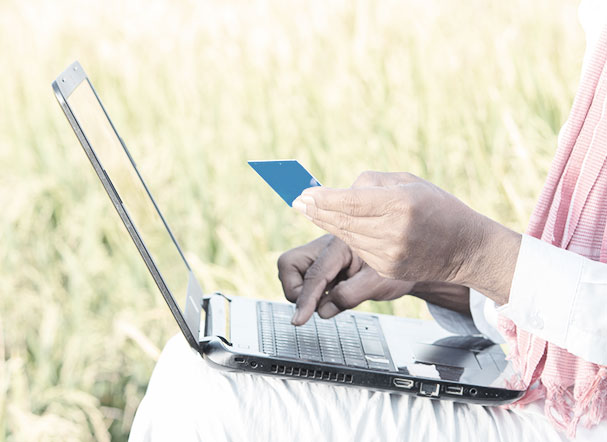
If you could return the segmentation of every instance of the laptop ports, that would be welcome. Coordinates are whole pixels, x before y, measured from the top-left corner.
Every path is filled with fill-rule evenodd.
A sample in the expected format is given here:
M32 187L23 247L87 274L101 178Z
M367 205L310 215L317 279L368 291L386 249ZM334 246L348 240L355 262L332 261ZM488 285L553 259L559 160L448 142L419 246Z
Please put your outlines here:
M436 383L426 383L422 382L421 384L419 393L422 395L426 396L437 397L439 396L440 384Z
M410 389L414 386L414 381L409 379L399 378L394 378L393 380L393 384L399 388Z
M448 394L463 396L463 386L448 386L445 388L445 392Z

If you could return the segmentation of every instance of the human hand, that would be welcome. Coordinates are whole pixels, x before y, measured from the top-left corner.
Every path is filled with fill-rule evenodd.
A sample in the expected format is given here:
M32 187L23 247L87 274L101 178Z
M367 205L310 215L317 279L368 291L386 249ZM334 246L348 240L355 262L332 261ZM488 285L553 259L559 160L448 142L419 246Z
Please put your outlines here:
M305 214L312 222L343 240L351 249L381 276L408 281L438 281L454 283L479 289L500 304L507 302L520 242L520 236L471 209L455 197L430 183L409 173L389 173L367 172L362 174L350 189L335 189L320 187L307 189L293 202L293 207Z
M307 322L315 311L323 318L329 318L346 309L352 308L367 300L392 300L407 294L413 289L414 283L410 282L383 278L374 270L365 263L342 241L332 235L325 235L307 244L285 252L278 260L279 276L286 298L297 305L296 311L292 320L293 325L301 325Z

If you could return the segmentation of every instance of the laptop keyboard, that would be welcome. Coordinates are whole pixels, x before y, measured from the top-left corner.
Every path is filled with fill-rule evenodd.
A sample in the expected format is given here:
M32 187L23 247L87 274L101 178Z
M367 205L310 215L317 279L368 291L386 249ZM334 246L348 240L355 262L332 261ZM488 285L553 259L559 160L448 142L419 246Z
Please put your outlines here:
M305 325L296 327L291 324L291 319L294 312L294 306L290 304L273 303L261 301L257 303L260 347L264 353L273 356L345 365L353 367L386 370L391 369L390 358L385 345L378 319L374 317L364 317L346 312L342 313L331 319L321 319L316 312Z

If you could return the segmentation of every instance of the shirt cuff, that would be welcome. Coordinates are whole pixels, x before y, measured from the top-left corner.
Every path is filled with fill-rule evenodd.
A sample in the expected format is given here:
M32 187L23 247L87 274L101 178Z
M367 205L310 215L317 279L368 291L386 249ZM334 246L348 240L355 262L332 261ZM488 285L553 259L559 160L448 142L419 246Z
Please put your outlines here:
M470 288L470 309L474 323L477 329L486 337L497 344L501 344L505 342L504 338L497 329L497 313L495 309L495 302L476 290Z
M554 246L548 243L527 235L523 235L514 274L508 303L495 310L512 320L520 328L566 349L569 322L572 308L576 296L585 257Z
M481 333L474 324L473 319L464 314L427 302L427 307L435 321L444 329L452 333L459 335L476 335Z

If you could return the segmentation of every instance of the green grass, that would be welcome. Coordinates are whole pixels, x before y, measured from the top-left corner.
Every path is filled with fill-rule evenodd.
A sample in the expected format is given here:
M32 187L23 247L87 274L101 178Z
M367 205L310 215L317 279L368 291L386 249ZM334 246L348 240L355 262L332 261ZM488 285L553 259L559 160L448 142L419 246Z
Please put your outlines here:
M93 80L119 131L127 142L205 288L248 296L281 298L274 262L282 251L316 237L320 232L282 203L245 164L248 159L298 158L327 186L349 186L362 170L411 171L449 190L476 209L518 230L523 230L554 153L558 129L565 119L577 84L583 52L583 34L576 21L576 3L564 0L514 1L238 1L82 2L63 0L54 2L4 0L0 2L0 276L0 440L124 440L160 349L177 328L54 99L49 83L74 59L79 59ZM424 318L428 315L423 304L407 297L392 304L369 304L363 308Z

